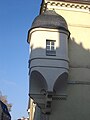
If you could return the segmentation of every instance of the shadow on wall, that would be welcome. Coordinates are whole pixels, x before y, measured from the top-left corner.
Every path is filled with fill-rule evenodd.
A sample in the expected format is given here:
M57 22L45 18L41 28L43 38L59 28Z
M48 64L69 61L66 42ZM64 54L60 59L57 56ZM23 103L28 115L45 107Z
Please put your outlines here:
M70 67L78 67L76 66L84 68L82 67L85 67L90 68L90 47L89 49L85 49L83 46L83 45L82 41L80 44L78 44L75 42L75 38L73 38L69 40L69 53ZM89 42L88 43L89 45Z

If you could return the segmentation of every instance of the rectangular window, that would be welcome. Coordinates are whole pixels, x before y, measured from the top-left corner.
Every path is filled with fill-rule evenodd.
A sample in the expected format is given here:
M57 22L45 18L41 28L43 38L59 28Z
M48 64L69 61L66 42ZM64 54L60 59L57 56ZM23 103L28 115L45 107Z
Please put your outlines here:
M46 40L46 55L55 56L56 54L56 49L55 42L57 41L53 40Z

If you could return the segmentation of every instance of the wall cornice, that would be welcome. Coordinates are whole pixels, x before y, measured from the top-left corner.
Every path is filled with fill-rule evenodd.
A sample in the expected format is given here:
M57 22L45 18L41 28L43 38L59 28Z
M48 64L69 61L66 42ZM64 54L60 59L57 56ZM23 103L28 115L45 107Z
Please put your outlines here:
M79 3L67 2L56 1L52 0L54 1L46 1L43 6L42 8L42 12L43 12L47 9L63 9L70 10L81 11L85 12L83 11L88 12L90 13L90 4L83 4Z
M89 5L90 4L90 0L44 0L47 1L51 1L64 2L75 3L84 4L88 4Z

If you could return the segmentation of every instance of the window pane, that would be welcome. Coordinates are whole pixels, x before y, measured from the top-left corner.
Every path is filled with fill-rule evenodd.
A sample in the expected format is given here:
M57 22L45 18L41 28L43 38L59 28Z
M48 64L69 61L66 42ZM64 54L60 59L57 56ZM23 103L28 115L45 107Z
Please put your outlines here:
M51 46L51 50L54 50L54 46Z
M50 46L46 46L46 49L49 50L50 50Z
M56 56L56 51L55 50L53 51L46 51L46 55L51 56Z
M51 45L54 45L54 41L51 41Z
M50 41L46 41L46 45L50 45Z

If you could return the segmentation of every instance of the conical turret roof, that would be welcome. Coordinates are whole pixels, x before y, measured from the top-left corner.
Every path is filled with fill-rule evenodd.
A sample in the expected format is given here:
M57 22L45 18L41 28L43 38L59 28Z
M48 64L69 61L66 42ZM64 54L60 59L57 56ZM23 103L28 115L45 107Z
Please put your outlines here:
M36 17L33 22L31 28L31 29L40 27L43 28L55 28L53 29L57 28L55 29L61 29L62 28L66 30L68 30L67 24L64 18L60 15L55 12L55 11L48 10L46 11L42 14Z

